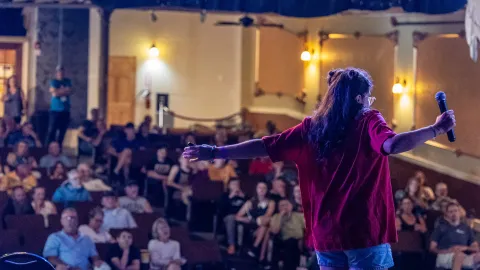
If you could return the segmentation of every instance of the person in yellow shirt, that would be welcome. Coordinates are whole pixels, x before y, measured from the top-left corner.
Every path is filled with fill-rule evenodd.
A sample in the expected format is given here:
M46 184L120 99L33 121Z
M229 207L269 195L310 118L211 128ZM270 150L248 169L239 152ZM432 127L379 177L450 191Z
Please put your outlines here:
M10 195L13 188L17 186L22 186L27 193L37 185L37 179L32 175L30 165L26 164L19 164L14 171L12 171L5 175L0 181L0 191L7 191Z
M208 168L208 173L210 180L215 181L221 181L224 183L225 189L228 185L228 183L231 178L237 178L237 175L234 168L231 163L226 163L226 160L222 159L215 159L213 163Z

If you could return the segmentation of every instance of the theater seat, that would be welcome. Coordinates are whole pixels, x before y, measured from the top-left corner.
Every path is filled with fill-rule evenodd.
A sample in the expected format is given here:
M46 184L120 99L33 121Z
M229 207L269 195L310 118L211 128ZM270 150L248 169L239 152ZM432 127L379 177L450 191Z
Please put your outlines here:
M0 254L15 252L21 251L20 239L20 235L18 231L16 230L0 230Z
M391 247L393 252L402 252L419 253L423 253L425 250L423 244L423 239L421 234L417 232L413 232L401 231L399 232L398 233L398 243L392 244Z
M15 252L17 253L6 254L0 257L0 269L5 270L28 270L32 269L39 270L55 270L54 266L50 263L44 258L35 254L24 252Z
M109 249L111 245L110 243L96 243L95 245L99 256L101 259L105 261L107 259L106 257Z
M45 225L44 218L42 215L8 215L10 216L6 216L6 225L7 229L15 229L22 233L26 231L35 231L41 229L45 229Z

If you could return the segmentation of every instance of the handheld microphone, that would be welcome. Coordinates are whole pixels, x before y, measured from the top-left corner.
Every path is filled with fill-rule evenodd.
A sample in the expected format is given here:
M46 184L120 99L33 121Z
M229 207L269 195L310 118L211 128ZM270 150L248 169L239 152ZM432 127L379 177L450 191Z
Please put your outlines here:
M440 111L442 114L448 110L446 100L446 96L444 92L440 91L436 93L435 98L438 104ZM453 128L451 130L447 132L447 135L448 139L450 142L454 142L456 139Z

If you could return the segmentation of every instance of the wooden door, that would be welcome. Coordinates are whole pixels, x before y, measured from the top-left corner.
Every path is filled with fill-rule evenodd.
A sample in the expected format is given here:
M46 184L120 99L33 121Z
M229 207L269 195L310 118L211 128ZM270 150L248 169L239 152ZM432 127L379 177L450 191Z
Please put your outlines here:
M107 125L125 125L126 123L134 121L136 74L136 57L120 56L109 56L109 63L108 86L108 98L107 121Z

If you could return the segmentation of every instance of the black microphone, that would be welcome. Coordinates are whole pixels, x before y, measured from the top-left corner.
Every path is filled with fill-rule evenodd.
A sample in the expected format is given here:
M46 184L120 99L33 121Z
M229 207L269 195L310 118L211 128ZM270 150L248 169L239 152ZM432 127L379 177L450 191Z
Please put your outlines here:
M444 92L440 91L436 93L435 98L438 104L440 111L442 114L448 110L447 104L446 101L446 96ZM454 142L456 139L453 128L451 130L447 132L448 139L450 142Z

